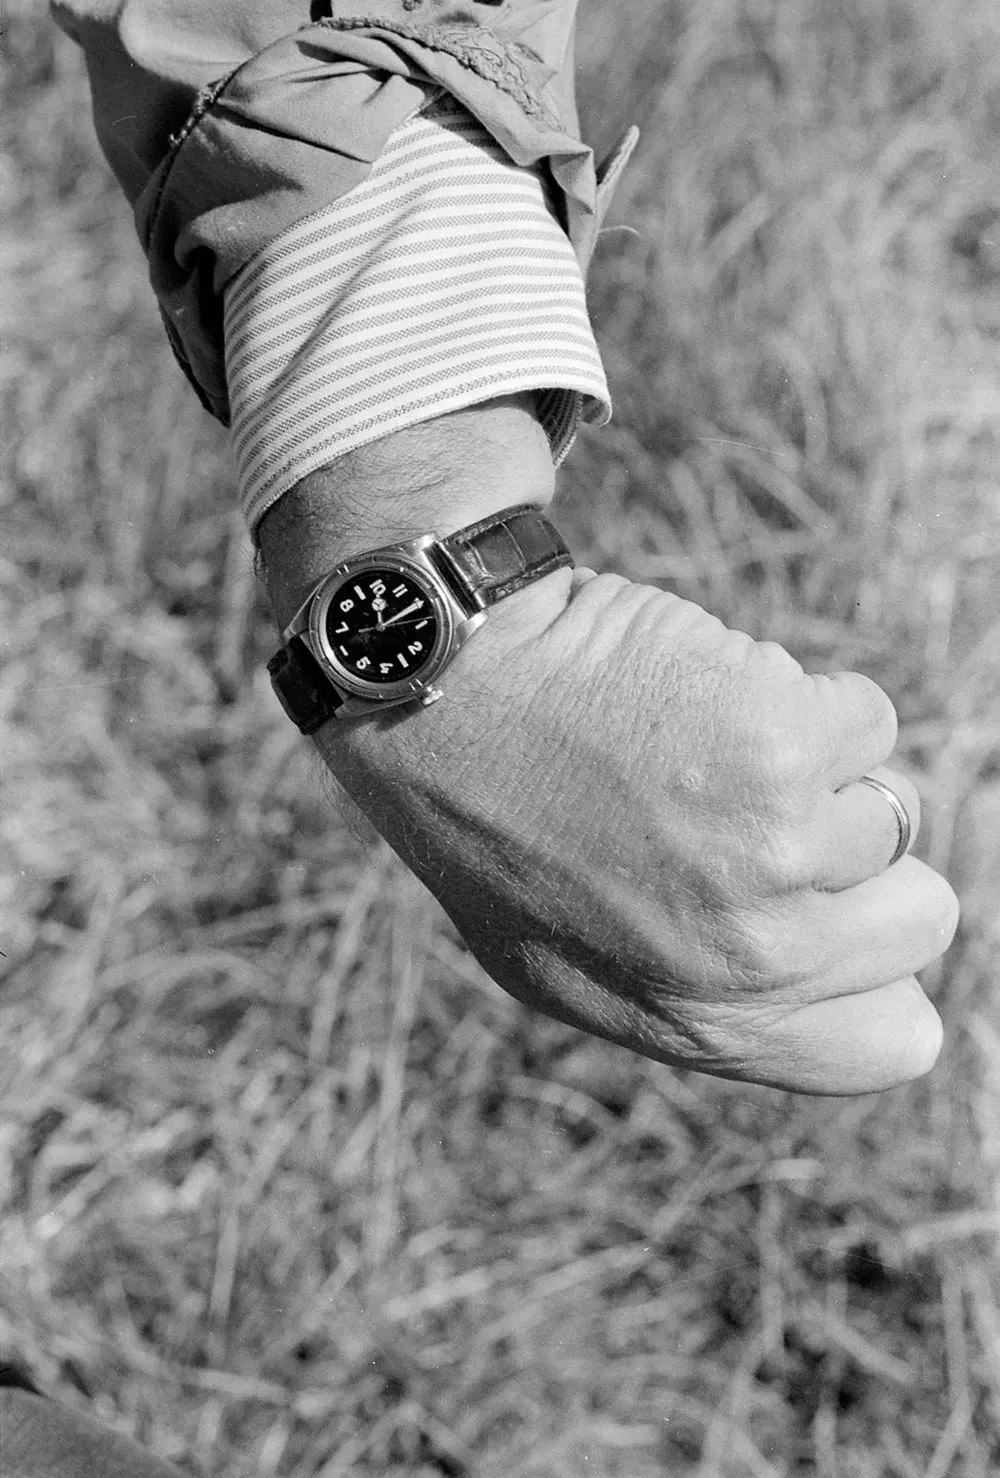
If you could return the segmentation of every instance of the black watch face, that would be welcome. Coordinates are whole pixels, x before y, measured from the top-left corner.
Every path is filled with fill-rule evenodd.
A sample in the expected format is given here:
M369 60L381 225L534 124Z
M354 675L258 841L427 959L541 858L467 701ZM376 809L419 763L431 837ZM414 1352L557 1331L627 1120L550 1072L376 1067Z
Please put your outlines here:
M372 567L347 577L334 593L326 611L325 634L331 652L347 674L366 683L389 685L416 679L436 648L440 627L434 605L426 589L411 576L393 569Z

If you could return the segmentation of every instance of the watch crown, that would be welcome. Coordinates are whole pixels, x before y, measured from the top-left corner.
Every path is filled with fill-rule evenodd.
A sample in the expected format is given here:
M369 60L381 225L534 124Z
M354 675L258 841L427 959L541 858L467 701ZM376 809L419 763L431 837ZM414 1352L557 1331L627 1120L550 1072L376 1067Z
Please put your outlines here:
M421 696L419 701L424 706L429 706L444 696L443 691L437 688L430 687Z

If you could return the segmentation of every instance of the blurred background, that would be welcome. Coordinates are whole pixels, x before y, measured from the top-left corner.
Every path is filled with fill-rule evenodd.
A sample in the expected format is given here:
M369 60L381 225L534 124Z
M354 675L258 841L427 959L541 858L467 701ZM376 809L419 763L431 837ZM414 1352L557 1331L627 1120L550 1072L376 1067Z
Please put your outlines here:
M1000 929L1000 19L995 0L647 0L582 7L579 72L585 128L602 154L633 120L644 130L592 268L591 302L617 408L612 426L581 441L564 472L557 518L582 561L666 585L817 667L859 667L886 686L901 712L900 756L919 780L927 815L918 851L956 882L965 910L958 942L926 982L946 1022L947 1044L936 1071L913 1087L858 1101L811 1101L672 1071L529 1014L485 979L432 901L336 795L271 696L262 665L274 638L237 512L223 435L200 410L165 348L130 218L93 143L81 60L35 0L7 0L5 26L3 538L0 542L0 948L3 952L0 1155L3 1348L43 1386L208 1478L377 1474L413 1478L986 1478L1000 1469L1000 995L996 984Z

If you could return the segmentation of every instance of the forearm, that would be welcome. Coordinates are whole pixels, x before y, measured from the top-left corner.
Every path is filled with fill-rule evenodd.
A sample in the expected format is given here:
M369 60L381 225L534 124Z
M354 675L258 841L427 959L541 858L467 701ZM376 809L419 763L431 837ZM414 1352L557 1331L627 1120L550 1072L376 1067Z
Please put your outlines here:
M548 440L534 413L534 396L525 394L498 398L427 421L354 450L306 478L269 509L259 526L259 543L270 597L278 624L283 626L319 579L341 559L382 544L428 532L446 534L515 503L530 502L546 507L554 494L554 473Z
M345 790L426 884L441 896L444 880L456 866L474 880L487 858L455 817L484 800L481 741L496 747L498 722L503 727L505 762L511 765L510 793L525 803L546 784L547 760L518 714L532 702L533 688L524 678L506 682L517 666L518 649L545 630L566 607L574 572L563 567L492 606L488 621L456 655L439 681L444 700L426 708L391 709L375 720L328 721L313 737L320 755ZM534 416L533 396L511 396L450 414L361 448L299 484L266 514L259 531L269 593L279 626L287 622L320 578L342 558L382 544L428 532L446 534L519 502L550 503L555 481L548 440Z

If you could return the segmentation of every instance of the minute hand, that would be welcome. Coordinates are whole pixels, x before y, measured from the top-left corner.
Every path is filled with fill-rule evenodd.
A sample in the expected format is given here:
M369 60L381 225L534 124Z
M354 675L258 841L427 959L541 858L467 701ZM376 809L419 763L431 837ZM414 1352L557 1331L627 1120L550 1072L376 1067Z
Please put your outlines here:
M383 630L393 625L402 620L413 612L419 610L423 604L421 600L417 600L384 623L382 627Z

